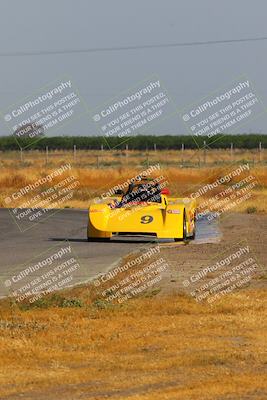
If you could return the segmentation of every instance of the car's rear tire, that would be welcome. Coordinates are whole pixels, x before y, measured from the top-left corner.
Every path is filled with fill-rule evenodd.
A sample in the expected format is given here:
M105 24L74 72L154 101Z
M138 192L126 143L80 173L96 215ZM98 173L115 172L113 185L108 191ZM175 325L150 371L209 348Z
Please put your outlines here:
M175 242L182 241L182 240L185 241L187 240L187 234L186 219L186 215L184 210L183 217L183 237L181 238L174 238Z
M183 221L183 239L184 241L187 240L187 232L186 219L186 215L184 210Z
M192 234L191 239L193 239L194 240L196 236L196 223L197 217L196 212L195 210L194 217L194 225L193 236Z

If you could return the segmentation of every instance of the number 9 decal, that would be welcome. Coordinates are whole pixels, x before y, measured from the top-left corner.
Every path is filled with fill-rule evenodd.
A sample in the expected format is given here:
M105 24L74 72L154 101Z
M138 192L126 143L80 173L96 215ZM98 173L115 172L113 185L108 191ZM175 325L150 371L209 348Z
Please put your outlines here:
M142 216L141 219L141 223L144 224L148 224L152 222L153 221L153 217L149 215L144 215L146 216Z

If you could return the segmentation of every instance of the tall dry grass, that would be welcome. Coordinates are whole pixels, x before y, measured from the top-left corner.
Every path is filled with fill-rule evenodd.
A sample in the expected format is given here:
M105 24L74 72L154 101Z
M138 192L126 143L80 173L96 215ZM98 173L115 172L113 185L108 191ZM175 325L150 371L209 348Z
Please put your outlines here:
M186 150L183 156L189 163L189 158L194 166L182 168L181 161L177 160L177 152L173 151L165 152L150 152L147 160L143 153L131 151L127 157L118 151L104 152L82 151L77 155L75 161L71 152L54 152L45 163L44 154L39 152L30 152L25 155L22 163L12 151L1 155L0 180L0 207L6 207L5 198L21 188L33 183L51 173L60 166L70 162L72 170L53 180L53 186L65 177L71 175L77 177L79 185L75 190L72 199L62 205L62 207L77 207L86 208L89 204L93 197L102 193L134 176L142 171L146 170L149 165L156 165L159 161L161 167L160 174L164 176L173 196L184 196L191 193L194 189L203 184L210 183L227 173L229 168L234 169L254 154L246 151L236 151L236 159L234 164L229 163L229 155L227 151L221 150L214 150L207 153L206 163L199 166L198 162L194 164L194 159L199 157L199 153L192 150ZM254 205L261 211L267 211L266 198L267 179L266 166L262 163L250 163L250 172L258 178L259 184L254 190L252 198L239 206L239 210L243 211ZM20 201L12 201L11 207L16 207L20 205ZM96 166L96 159L99 153L102 161ZM24 197L25 201L30 199L34 194L30 193ZM36 192L44 190L41 186ZM118 159L118 164L111 164ZM110 157L109 164L105 158Z

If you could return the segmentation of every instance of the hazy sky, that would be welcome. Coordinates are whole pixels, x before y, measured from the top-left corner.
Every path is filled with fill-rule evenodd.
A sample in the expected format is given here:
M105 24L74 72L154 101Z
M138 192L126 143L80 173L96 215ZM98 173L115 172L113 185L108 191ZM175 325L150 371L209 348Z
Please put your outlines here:
M90 48L107 48L142 45L249 38L267 37L267 28L266 24L267 6L266 1L223 0L180 1L168 0L114 0L110 1L62 0L8 0L2 0L0 12L0 35L1 39L0 58L2 72L0 106L2 110L65 74L70 76L79 89L81 95L90 108L94 108L155 73L159 76L178 109L194 102L244 74L254 83L257 93L267 105L267 62L266 58L267 40L243 43L218 44L198 46L106 51L83 53L8 56L4 53L29 52L38 52L54 50L74 50ZM78 121L69 124L60 134L96 134L96 129L88 117L84 116ZM186 133L185 128L179 117L175 116L154 128L155 133ZM250 121L239 131L244 132L256 131L267 132L266 125L267 119L265 115ZM5 126L1 121L0 134L8 134Z

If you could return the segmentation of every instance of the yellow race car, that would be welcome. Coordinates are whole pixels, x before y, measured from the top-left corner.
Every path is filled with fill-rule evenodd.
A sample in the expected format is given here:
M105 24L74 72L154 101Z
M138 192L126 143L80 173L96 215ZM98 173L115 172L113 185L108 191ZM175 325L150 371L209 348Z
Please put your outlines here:
M173 238L176 241L190 238L194 239L196 231L196 200L188 198L178 198L170 197L169 192L167 188L162 189L159 183L151 182L147 180L143 180L137 183L130 184L126 192L121 191L117 191L115 197L111 197L97 204L94 204L89 207L87 235L89 241L96 241L101 240L108 241L113 235L131 235L154 236L159 239Z

